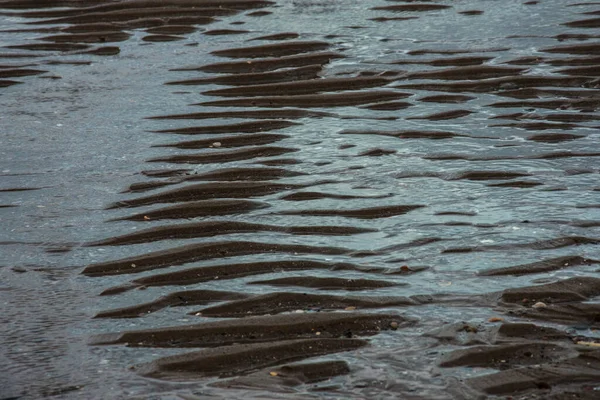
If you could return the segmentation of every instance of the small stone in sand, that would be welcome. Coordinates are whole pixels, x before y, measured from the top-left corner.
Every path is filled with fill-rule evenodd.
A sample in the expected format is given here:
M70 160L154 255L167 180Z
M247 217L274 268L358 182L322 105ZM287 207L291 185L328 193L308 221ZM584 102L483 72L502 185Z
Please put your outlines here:
M536 309L542 308L546 308L548 306L544 303L542 302L538 302L536 303L535 303L532 307Z
M393 321L393 322L390 323L390 326L392 330L397 330L399 326L398 322Z
M492 317L488 319L488 322L502 322L503 320L502 318L498 317Z
M211 147L217 148L222 146L221 142L215 142L213 143L212 143Z

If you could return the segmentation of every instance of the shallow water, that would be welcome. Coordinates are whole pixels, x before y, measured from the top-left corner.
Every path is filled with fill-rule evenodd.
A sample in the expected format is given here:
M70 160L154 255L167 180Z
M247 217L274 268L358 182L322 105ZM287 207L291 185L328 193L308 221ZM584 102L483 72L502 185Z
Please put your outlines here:
M493 363L441 369L440 358L451 350L491 341L440 340L424 334L444 324L466 323L486 332L499 324L488 319L500 315L507 322L533 321L594 340L597 319L566 321L526 314L531 307L498 300L501 291L577 277L596 278L599 258L600 186L598 182L598 23L572 23L595 18L598 5L559 1L457 2L316 1L228 2L233 9L186 10L180 20L166 20L180 11L164 8L164 19L137 19L150 9L132 2L133 17L113 12L102 16L104 25L90 26L82 10L69 15L73 2L46 9L10 0L0 2L0 206L0 299L3 305L0 398L367 398L462 398L483 395L543 396L597 389L600 374L576 386L548 380L537 386L492 388L467 379L504 370ZM248 307L247 314L268 315L340 313L394 314L414 322L379 334L353 332L370 345L349 351L279 360L263 369L254 364L234 375L259 374L291 361L344 360L350 371L320 383L307 380L298 385L245 381L222 386L226 376L161 377L143 373L146 363L200 349L174 343L164 347L134 347L94 344L94 335L210 322L238 316ZM92 318L102 312L151 302L175 292L194 290L220 291L224 297L163 302L138 318ZM275 286L263 281L293 277L367 279L396 285L351 291L320 284ZM583 258L535 273L483 276L484 271L545 261L568 256ZM593 301L600 292L594 280L577 300L547 294L545 303ZM36 43L88 45L86 49L59 51L9 47ZM230 297L230 293L264 295L264 310ZM390 11L377 6L449 6L438 10ZM278 291L293 299L287 308L267 296ZM339 297L302 303L303 293ZM185 274L188 269L218 266L203 275ZM391 302L374 307L365 300L385 297ZM74 34L81 36L41 41L42 36ZM122 286L122 292L100 296L103 291ZM110 55L84 53L103 47ZM177 31L176 38L150 36ZM352 281L336 282L347 290Z

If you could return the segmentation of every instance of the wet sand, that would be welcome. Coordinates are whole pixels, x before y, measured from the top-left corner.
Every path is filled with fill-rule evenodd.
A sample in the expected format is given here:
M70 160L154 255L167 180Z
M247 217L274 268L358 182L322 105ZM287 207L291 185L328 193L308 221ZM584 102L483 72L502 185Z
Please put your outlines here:
M7 307L0 330L3 340L0 398L221 398L593 399L600 388L600 276L600 186L598 182L599 34L598 4L557 1L453 2L194 0L54 1L0 0L0 105L6 108L2 172L0 218L7 221L0 243L1 298Z

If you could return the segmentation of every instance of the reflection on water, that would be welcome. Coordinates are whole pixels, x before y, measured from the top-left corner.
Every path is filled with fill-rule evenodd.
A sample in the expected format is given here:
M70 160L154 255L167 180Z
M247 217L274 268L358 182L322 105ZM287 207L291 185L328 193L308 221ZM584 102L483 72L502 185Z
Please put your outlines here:
M0 220L0 295L3 305L0 398L147 398L297 398L336 397L471 398L483 393L515 396L586 395L600 380L596 343L599 245L598 124L598 6L564 1L446 2L257 1L253 0L147 2L128 1L60 2L44 8L28 0L0 1L0 154Z

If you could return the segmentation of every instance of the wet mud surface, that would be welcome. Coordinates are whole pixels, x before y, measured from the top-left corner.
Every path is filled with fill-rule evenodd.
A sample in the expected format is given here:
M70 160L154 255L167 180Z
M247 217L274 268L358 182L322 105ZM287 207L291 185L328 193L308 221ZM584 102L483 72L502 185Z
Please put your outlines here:
M166 0L74 1L0 0L0 300L4 308L0 322L0 399L65 398L236 399L395 398L418 399L592 399L600 397L600 203L599 162L600 53L598 3L554 0L489 2L461 1Z

